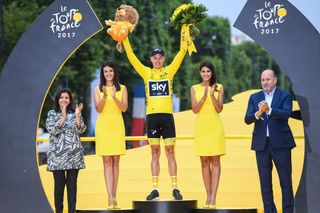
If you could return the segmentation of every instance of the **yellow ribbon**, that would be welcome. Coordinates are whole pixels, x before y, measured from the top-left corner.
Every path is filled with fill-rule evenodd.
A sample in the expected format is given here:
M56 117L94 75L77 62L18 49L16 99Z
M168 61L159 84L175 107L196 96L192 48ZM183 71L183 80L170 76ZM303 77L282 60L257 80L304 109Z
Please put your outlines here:
M188 50L189 56L193 53L191 52L197 52L196 48L194 44L191 35L190 37L189 27L190 29L190 24L183 24L181 30L181 35L180 48L182 48L186 50Z

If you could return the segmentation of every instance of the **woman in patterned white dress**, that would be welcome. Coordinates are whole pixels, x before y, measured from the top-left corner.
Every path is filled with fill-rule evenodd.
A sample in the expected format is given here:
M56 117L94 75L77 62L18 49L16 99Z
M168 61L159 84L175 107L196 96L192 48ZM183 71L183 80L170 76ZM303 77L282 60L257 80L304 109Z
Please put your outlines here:
M54 180L54 200L56 213L63 213L63 198L65 185L67 186L68 206L68 213L74 213L76 209L77 180L79 169L85 168L85 165L83 155L83 148L81 144L79 134L85 131L86 127L81 116L81 112L83 108L82 104L77 105L75 110L72 108L73 104L73 99L69 90L63 90L58 92L55 98L55 109L48 112L46 123L46 127L50 134L49 143L47 166L47 170L53 172Z

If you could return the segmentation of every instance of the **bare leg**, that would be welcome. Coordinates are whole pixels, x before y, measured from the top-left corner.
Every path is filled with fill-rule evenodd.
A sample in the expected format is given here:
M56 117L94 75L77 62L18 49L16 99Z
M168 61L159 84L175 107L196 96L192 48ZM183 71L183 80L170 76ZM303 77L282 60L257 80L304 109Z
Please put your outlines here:
M160 164L159 160L161 152L160 145L153 145L149 146L151 147L151 152L152 156L151 167L152 176L159 176L160 170Z
M114 205L117 205L116 196L118 183L119 175L119 166L120 156L118 155L114 156L113 157L113 186L112 190L113 189Z
M212 176L210 166L211 157L206 156L202 156L200 157L201 163L202 175L204 184L205 186L206 192L207 194L206 205L209 205L211 202L211 178Z
M165 151L168 161L168 168L170 176L177 176L177 166L175 156L174 149L174 145L168 145L166 146L165 147Z
M114 182L113 177L114 177L112 165L113 165L113 157L111 156L103 156L104 173L105 181L108 194L108 204L109 206L113 206L114 205L113 200L114 199L113 194L113 188Z
M212 157L211 158L212 175L211 184L211 205L215 205L216 203L216 196L218 188L220 176L221 170L220 160L220 156L214 156Z

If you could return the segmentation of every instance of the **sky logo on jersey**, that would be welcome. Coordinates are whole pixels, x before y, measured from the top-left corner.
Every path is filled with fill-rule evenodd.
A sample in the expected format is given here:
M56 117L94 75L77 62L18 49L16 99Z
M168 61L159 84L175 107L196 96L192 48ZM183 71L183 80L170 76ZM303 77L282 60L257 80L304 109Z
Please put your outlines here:
M169 80L162 80L160 81L148 81L149 96L152 97L158 97L169 96Z

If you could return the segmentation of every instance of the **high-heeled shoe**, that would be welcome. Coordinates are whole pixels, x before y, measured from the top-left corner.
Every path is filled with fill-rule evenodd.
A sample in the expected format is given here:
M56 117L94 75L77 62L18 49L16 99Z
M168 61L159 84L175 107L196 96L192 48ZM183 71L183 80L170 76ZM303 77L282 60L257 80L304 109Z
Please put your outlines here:
M206 201L204 206L202 207L205 209L209 209L210 207L211 200L210 196L207 195Z
M114 205L113 208L114 209L120 209L122 208L118 205Z
M107 210L111 210L114 209L114 201L109 199L108 201Z
M108 205L107 208L107 210L113 210L114 208L114 206L112 205Z
M210 204L209 207L209 209L216 209L216 205L214 205Z
M203 209L209 209L210 205L209 204L205 204L203 207Z
M118 205L117 200L118 199L114 198L113 203L114 203L113 207L115 208L113 209L120 209L122 208Z

